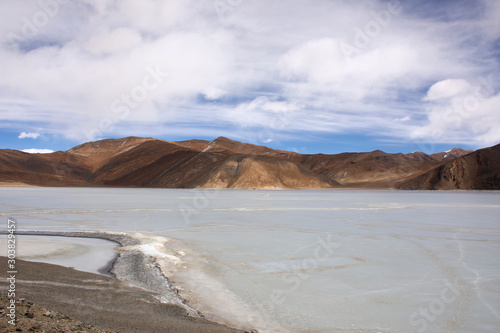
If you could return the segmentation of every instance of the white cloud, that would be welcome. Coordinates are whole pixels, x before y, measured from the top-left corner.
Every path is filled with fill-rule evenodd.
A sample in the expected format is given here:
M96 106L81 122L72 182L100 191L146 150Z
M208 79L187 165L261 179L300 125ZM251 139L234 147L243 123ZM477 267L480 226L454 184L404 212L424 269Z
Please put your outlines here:
M19 139L31 138L32 139L36 139L41 135L38 133L33 133L21 132L18 136Z
M396 121L402 122L406 122L411 120L411 117L409 116L405 116L405 117L393 119Z
M211 100L216 100L221 98L227 95L227 91L220 89L216 87L210 87L203 91L203 95L204 95L206 99Z
M424 101L432 101L441 99L448 98L461 94L470 90L472 86L466 80L460 79L448 79L446 80L440 81L431 86L427 93L426 98L425 96Z
M453 6L443 11L432 10L437 4L416 7L410 2L401 2L402 11L391 15L390 19L381 23L373 14L388 10L388 2L384 0L339 1L295 0L272 3L260 0L238 2L230 1L232 8L221 15L214 9L213 2L136 0L76 0L60 6L58 13L31 36L23 36L23 17L31 18L41 8L35 1L22 6L16 2L0 1L0 11L5 19L0 22L0 77L0 125L18 132L30 126L80 142L88 140L86 133L97 129L102 137L123 134L147 135L165 128L183 130L224 131L226 136L238 137L242 128L261 127L282 135L307 131L341 133L360 132L391 137L398 142L410 133L424 132L433 127L443 105L469 93L469 89L483 73L500 74L494 51L499 29L498 1L490 0L471 1L469 7L479 14L475 16L456 15L446 20L434 14L457 10ZM147 90L140 102L132 101L126 112L117 108L113 101L141 93L147 68L158 66L169 75L156 88ZM491 141L496 135L467 131L462 140ZM483 117L495 118L493 109L484 106ZM7 38L16 33L21 39ZM359 45L362 33L366 43Z
M341 47L343 40L334 38L321 38L323 39L309 41L292 49L281 58L281 72L284 78L306 83L301 87L302 92L317 91L335 95L339 98L346 100L360 100L370 97L383 95L385 91L401 81L406 81L406 77L413 76L418 80L419 72L416 67L420 63L425 68L416 48L409 45L399 44L389 44L368 50L352 57L348 57L342 52Z
M292 102L274 101L265 96L261 96L249 102L241 103L234 109L226 112L226 116L228 121L235 123L242 127L259 127L277 130L288 128L302 107Z
M449 98L442 100L440 99L432 102L427 117L427 123L414 129L411 133L411 137L418 139L423 139L428 142L437 143L454 143L473 144L479 146L491 146L500 142L500 114L498 111L498 105L500 105L500 93L493 94L491 82L483 78L482 83L477 85L468 87L468 93L454 94Z
M111 54L118 51L123 51L129 49L141 41L141 36L135 31L131 29L125 28L119 28L109 32L93 36L83 45L83 49L95 55L100 55Z
M33 154L47 154L52 153L55 151L48 149L37 149L34 148L30 149L26 149L22 150L23 152Z

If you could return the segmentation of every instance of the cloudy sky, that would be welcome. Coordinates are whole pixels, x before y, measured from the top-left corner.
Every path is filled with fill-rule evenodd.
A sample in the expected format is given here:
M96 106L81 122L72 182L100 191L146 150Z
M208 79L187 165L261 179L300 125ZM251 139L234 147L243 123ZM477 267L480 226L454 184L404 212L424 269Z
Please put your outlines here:
M457 147L476 149L500 143L500 0L356 0L274 0L58 0L22 1L0 0L0 148L64 150L86 141L135 135L153 137L174 141L194 138L209 139L224 136L237 140L305 153L380 150L405 153L417 150L431 153Z

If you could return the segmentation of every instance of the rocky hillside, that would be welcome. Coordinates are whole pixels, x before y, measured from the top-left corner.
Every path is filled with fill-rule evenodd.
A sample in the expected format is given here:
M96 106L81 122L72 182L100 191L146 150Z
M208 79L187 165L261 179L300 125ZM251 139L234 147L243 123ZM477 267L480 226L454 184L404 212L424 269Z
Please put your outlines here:
M446 190L496 190L500 189L500 144L493 147L482 149L467 155L462 156L442 164L402 182L397 188L404 189Z
M472 152L455 148L447 152L430 155L418 152L407 154L389 154L379 151L364 153L346 153L334 155L304 155L235 141L221 137L212 141L196 140L169 142L152 138L129 137L121 139L109 139L82 144L67 151L48 154L31 154L10 150L0 150L0 184L24 184L42 186L97 186L187 188L246 188L255 189L272 188L287 189L296 188L301 189L351 187L372 188L434 188L434 178L425 174L450 163L467 158L467 163L474 163L468 157ZM481 177L472 178L468 172L463 174L464 180L460 182L474 189L498 187L498 168L495 163L492 170L488 164L481 167ZM436 188L450 189L455 187L440 185ZM467 166L466 170L476 170L471 166ZM498 156L498 149L491 153Z

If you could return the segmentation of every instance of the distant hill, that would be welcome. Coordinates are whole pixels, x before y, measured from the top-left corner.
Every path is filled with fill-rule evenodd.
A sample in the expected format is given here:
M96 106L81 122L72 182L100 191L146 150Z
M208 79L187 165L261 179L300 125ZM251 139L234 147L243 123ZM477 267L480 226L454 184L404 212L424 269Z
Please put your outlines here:
M478 150L472 153L454 159L441 164L429 170L401 182L398 188L403 189L449 190L496 190L500 189L500 144L493 147Z
M40 186L102 186L125 187L281 189L362 188L438 189L466 188L471 189L499 189L498 146L474 152L455 148L447 152L429 155L419 152L408 154L390 154L379 151L363 153L346 153L334 155L304 155L231 140L221 136L213 141L197 140L171 142L150 138L129 137L121 139L109 139L86 143L68 150L47 154L32 154L11 150L0 150L0 184L22 184ZM459 187L449 184L445 178L438 181L433 172L440 174L440 170L448 170L449 163L463 163L464 173L460 173Z

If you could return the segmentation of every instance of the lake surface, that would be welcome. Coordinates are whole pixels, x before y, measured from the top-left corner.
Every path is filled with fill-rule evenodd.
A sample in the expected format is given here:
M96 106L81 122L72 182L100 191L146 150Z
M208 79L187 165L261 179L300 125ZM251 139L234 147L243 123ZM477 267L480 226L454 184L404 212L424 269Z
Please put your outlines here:
M53 188L0 188L0 212L6 229L8 216L14 218L21 230L126 232L143 240L142 252L156 257L183 297L209 318L240 327L251 327L267 332L496 332L500 326L500 192L354 191L277 191Z
M72 267L78 270L89 272L102 275L101 268L113 260L116 256L115 248L120 246L116 243L101 239L83 238L73 237L41 236L17 235L16 258L37 262L42 262ZM0 256L7 256L7 247L3 245L0 249Z

